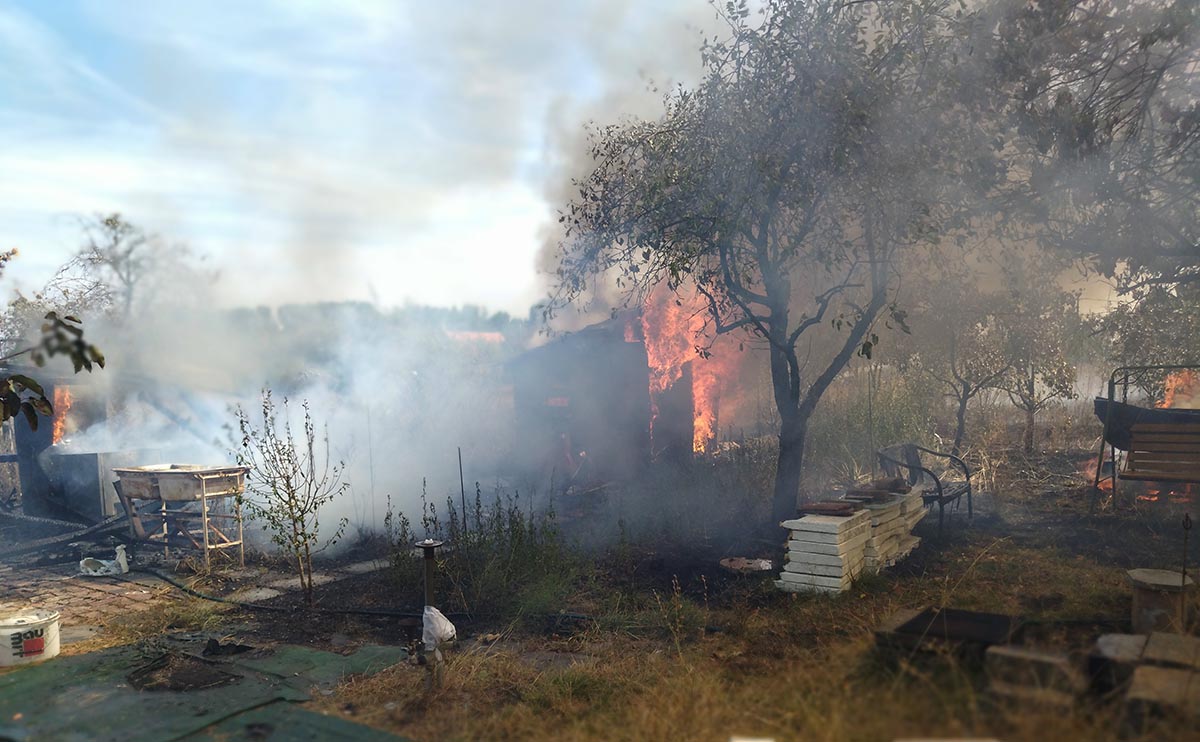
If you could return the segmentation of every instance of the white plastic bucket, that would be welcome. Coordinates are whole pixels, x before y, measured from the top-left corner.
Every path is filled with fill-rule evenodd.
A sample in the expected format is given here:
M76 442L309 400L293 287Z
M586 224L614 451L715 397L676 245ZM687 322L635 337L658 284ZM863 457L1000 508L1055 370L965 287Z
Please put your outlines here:
M0 666L10 666L34 663L57 656L60 650L60 614L56 611L35 609L0 618Z

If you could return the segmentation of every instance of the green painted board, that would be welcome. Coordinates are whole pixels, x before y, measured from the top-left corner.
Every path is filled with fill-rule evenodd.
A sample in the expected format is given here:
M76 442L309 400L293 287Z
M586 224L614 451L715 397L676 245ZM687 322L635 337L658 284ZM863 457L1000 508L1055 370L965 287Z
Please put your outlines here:
M279 701L304 701L311 686L330 686L348 674L373 672L405 658L405 649L398 647L364 647L354 654L346 656L287 645L244 660L237 656L211 661L213 667L237 677L229 684L194 691L142 691L130 686L126 676L154 658L132 645L79 656L62 657L0 674L0 739L123 742L135 739L176 740L250 710L262 708ZM198 655L203 643L198 643L192 656Z
M402 738L336 717L322 715L291 703L277 702L261 708L246 711L224 720L201 731L183 738L183 742L234 742L254 740L270 740L274 742L396 742Z

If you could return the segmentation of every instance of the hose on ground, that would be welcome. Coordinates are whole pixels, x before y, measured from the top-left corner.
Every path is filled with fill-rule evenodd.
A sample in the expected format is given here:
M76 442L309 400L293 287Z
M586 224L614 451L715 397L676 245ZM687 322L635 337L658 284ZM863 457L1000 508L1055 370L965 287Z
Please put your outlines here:
M354 615L399 618L412 618L419 619L423 617L423 613L407 611L395 611L383 609L364 609L346 608L342 609L275 606L247 602L203 593L157 570L147 567L132 567L131 571L149 574L196 598L232 605L250 610L281 613L308 612L324 615ZM469 619L479 614L458 613L445 613L449 617L465 618Z

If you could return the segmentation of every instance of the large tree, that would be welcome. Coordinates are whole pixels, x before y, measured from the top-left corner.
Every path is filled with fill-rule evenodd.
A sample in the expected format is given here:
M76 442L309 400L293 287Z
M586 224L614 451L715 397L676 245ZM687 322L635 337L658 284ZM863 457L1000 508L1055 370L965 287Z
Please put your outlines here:
M1016 102L1018 136L1012 141L1024 164L1019 191L1042 240L1084 260L1117 280L1120 291L1136 300L1153 287L1200 283L1200 71L1200 2L1187 0L993 0L996 60L1002 86Z
M616 281L634 302L664 279L677 292L695 292L707 305L712 333L747 332L768 346L774 401L781 420L773 512L779 518L795 513L808 423L824 392L857 353L870 354L881 319L903 324L903 312L897 308L898 262L904 253L941 240L964 223L971 205L1004 176L992 135L984 126L994 106L991 87L972 77L967 28L973 18L945 0L903 0L887 3L769 0L754 18L743 1L726 6L730 35L703 48L707 74L697 88L678 88L666 98L662 117L601 128L592 132L593 171L577 183L579 196L561 214L567 235L561 245L558 300L572 301L593 287L595 277ZM814 358L812 334L833 330L840 333L831 352Z

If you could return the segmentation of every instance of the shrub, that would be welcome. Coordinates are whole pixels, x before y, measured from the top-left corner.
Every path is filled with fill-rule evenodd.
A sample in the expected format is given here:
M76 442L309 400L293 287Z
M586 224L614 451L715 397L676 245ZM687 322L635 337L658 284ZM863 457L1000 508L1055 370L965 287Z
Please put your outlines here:
M460 513L454 497L447 497L443 512L423 495L420 527L428 537L446 542L439 554L439 580L448 587L437 591L445 609L492 615L508 621L557 611L569 594L582 565L578 553L567 545L557 526L553 508L540 512L527 508L519 492L510 495L497 486L490 504L486 504L477 482L474 502L467 514ZM391 565L398 580L414 586L420 583L420 558L413 554L413 531L405 514L393 511L390 499L385 524L391 545Z
M261 426L252 421L248 413L239 406L234 409L240 438L234 450L238 463L252 468L247 477L246 495L239 495L239 504L244 505L252 518L264 521L274 543L287 555L297 571L306 602L313 603L312 556L337 543L347 524L342 518L333 534L321 541L319 512L326 505L345 492L349 485L341 480L343 464L330 462L327 430L323 431L318 445L316 426L307 402L303 403L303 430L299 439L295 436L289 417L288 400L284 398L281 410L276 409L271 390L263 390L261 401ZM282 424L276 417L282 412Z

